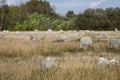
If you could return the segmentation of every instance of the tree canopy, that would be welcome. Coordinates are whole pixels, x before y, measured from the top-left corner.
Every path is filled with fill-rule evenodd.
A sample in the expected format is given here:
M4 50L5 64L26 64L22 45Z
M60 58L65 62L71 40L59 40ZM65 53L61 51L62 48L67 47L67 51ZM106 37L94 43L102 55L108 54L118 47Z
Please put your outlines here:
M85 30L114 30L114 28L116 28L120 29L120 9L119 7L113 8L112 7L104 9L99 8L97 9L92 9L90 8L85 10L83 13L75 14L73 10L69 10L65 15L66 16L60 16L59 14L55 13L54 9L52 7L48 1L38 0L31 0L29 1L25 4L20 4L20 6L11 6L5 5L5 1L7 0L3 0L4 2L2 6L0 8L0 30L8 29L11 30L33 30L37 28L37 29L41 30L45 30L51 28L54 30L58 30L62 29L66 30L68 29Z

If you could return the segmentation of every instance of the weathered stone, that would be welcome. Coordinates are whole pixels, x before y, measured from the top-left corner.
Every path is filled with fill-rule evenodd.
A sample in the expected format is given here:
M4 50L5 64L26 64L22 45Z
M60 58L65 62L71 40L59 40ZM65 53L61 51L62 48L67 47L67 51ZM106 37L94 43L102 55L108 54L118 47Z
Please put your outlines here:
M39 32L39 30L37 29L35 29L34 32Z
M109 61L106 59L102 57L101 56L98 60L98 65L101 64L109 64Z
M100 35L101 40L102 39L105 39L107 36L108 35L104 32L103 31Z
M60 30L60 33L64 33L64 31L62 30Z
M50 57L46 57L48 58L43 59L41 65L42 70L48 69L52 68L56 66L55 59Z
M7 32L6 33L10 31L8 30L3 30L3 32Z
M111 48L115 48L120 47L120 39L111 39L109 42L109 44Z
M4 34L2 34L1 36L0 34L0 39L3 39L4 38Z
M82 39L81 37L80 44L80 48L85 48L85 49L89 47L89 45L90 47L92 43L92 39L89 37L83 37Z
M77 33L77 30L74 30L74 33Z
M119 62L119 61L114 59L108 60L102 57L101 56L98 60L98 65L105 64L118 64Z
M91 32L89 30L85 30L86 34L87 33Z
M30 36L30 40L32 40L33 41L38 39L36 34L31 34Z
M115 31L118 31L117 27L116 29L115 27Z
M65 35L62 35L62 40L65 41L69 41L69 37Z
M19 34L21 33L18 31L16 31L17 36Z
M52 29L48 29L47 32L52 32Z

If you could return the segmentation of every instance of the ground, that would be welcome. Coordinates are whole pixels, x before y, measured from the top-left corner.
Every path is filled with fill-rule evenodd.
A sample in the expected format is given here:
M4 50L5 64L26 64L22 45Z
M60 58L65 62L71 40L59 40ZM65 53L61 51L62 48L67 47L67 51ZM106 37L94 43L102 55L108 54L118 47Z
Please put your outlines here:
M67 31L61 32L57 31L49 32L42 31L36 32L28 31L30 32L23 31L25 32L20 31L22 32L0 32L0 80L120 80L120 75L119 77L120 71L120 65L105 65L107 64L98 65L98 60L101 56L109 60L112 59L120 60L120 47L114 48L110 48L109 41L111 39L120 39L120 31L89 31L91 32L85 31L77 31L79 32L73 31ZM50 69L42 70L41 69L41 64L42 60L47 57L50 57L55 59L57 66ZM80 38L87 36L91 37L93 42L91 46L86 49L81 49L80 46ZM30 40L30 35L34 35L32 34L37 35L37 40ZM103 32L107 33L105 38L101 38L101 33L103 33ZM62 40L62 36L65 36L66 35L68 40L66 41Z

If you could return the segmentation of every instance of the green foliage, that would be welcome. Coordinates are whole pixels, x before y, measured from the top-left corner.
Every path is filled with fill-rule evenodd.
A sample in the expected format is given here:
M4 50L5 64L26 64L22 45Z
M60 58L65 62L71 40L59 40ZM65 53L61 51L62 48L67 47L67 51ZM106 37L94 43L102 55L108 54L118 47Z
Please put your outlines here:
M85 10L84 12L77 15L73 12L75 11L69 10L66 14L66 16L60 16L60 15L55 13L54 9L53 9L48 1L38 0L29 0L26 4L22 4L18 7L19 6L11 6L5 5L1 7L0 8L0 30L8 29L11 30L32 30L37 29L42 30L46 30L50 28L54 30L58 30L62 29L65 30L69 29L84 30L114 30L114 28L118 28L120 31L120 9L119 7L113 8L108 8L104 10L102 9L92 9L90 8Z
M69 10L66 15L67 18L71 18L75 17L75 15L74 11L70 10Z
M8 5L2 5L4 6L0 7L0 12L1 10L0 15L1 15L0 18L0 22L1 26L0 24L0 30L7 29L9 24L9 9Z
M50 14L54 13L54 11L50 5L50 3L46 1L38 0L32 0L28 1L25 5L26 9L27 7L27 12L30 14L32 14L36 12L39 14Z
M16 26L10 28L10 30L36 30L34 29L42 30L46 30L50 28L52 28L54 30L66 29L67 25L68 27L67 21L62 20L58 19L52 19L52 18L47 16L43 14L39 15L36 13L34 13L34 14L27 17L26 20L24 20L22 24L18 23L17 25L16 23Z
M20 23L16 24L17 25L11 28L13 30L29 30L40 29L42 25L40 24L41 20L41 16L40 16L36 13L35 14L28 16L22 23L22 24Z
M84 29L91 30L114 30L114 28L116 28L120 29L120 21L119 23L120 19L120 14L117 13L120 13L120 8L107 8L106 10L100 9L89 9L85 10L83 14L79 14L74 22L75 25L72 27L76 27L74 28L79 29L77 28L81 29L86 30Z
M52 23L54 31L55 30L60 30L61 29L66 30L68 26L68 22L63 20L57 19L58 20L54 20Z

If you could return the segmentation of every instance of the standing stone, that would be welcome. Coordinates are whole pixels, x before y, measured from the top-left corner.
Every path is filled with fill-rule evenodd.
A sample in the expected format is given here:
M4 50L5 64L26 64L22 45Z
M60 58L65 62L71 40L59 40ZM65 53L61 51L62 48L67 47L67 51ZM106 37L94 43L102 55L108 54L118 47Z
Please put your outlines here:
M37 29L35 29L34 32L39 32L39 30Z
M52 32L52 29L48 29L47 32Z
M17 35L20 34L19 30L18 32L17 30L15 34Z
M52 68L56 66L55 59L50 57L46 57L48 58L43 59L41 65L42 70L48 69Z
M82 39L81 37L80 44L80 48L84 48L85 49L92 45L92 39L89 37L83 37Z
M3 32L7 33L8 32L10 31L8 30L3 30Z
M68 41L69 40L68 36L64 35L62 35L62 40L64 41Z
M85 30L86 34L87 33L91 32L89 30Z
M116 29L115 27L115 31L118 31L117 27Z
M37 35L36 34L32 34L31 33L30 38L31 41L38 40Z
M60 33L64 33L64 31L62 30L60 30Z
M115 48L120 47L120 39L111 39L109 42L109 44L111 48Z
M74 33L77 33L77 30L74 30Z
M108 35L104 32L100 34L100 38L103 39L105 39L107 36Z

